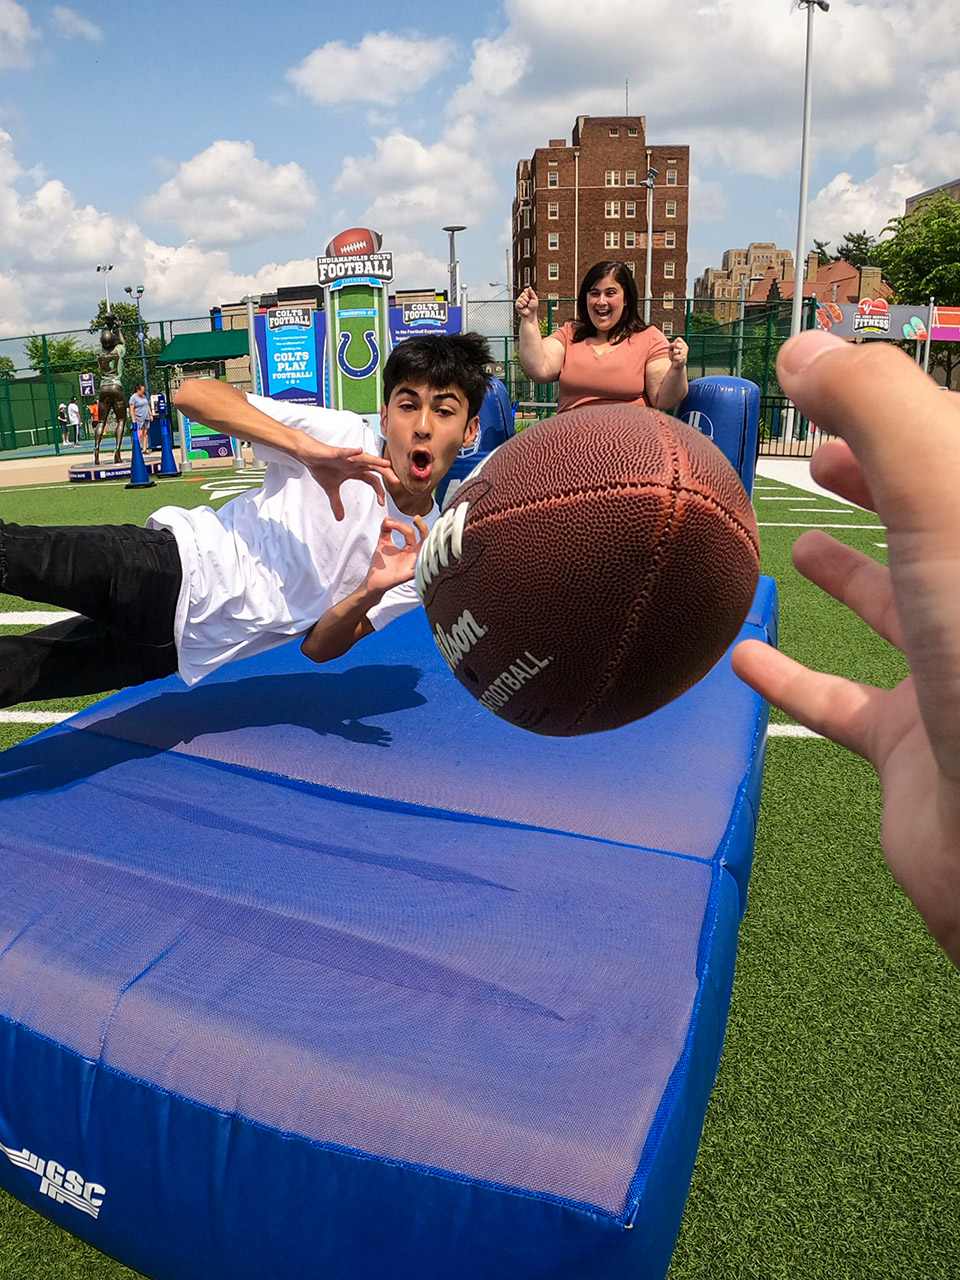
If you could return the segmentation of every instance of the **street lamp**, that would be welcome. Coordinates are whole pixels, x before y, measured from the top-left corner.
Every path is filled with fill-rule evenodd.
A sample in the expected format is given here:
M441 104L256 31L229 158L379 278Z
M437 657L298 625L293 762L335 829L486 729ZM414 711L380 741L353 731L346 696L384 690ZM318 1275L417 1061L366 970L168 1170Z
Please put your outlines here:
M449 234L449 264L450 288L450 305L454 306L459 305L460 300L459 277L459 263L456 256L455 236L457 232L465 231L467 226L457 225L450 225L442 228Z
M754 275L749 277L743 277L740 283L738 325L738 336L736 366L736 377L741 377L742 366L745 305L747 285L764 280L764 275Z
M647 171L646 179L640 183L647 188L646 214L647 234L645 272L644 323L648 325L650 321L652 294L652 248L653 232L652 228L653 206L653 194L655 182L659 174L658 169L650 167Z
M138 337L141 355L145 392L148 402L150 397L145 350L144 334L141 310L141 300L144 290L144 286L137 286L135 291L133 287L127 286L124 291L135 298L138 316Z
M109 294L107 280L107 273L113 269L113 263L105 263L97 265L96 269L98 273L104 273L104 284L106 300L106 313L109 314L110 308Z

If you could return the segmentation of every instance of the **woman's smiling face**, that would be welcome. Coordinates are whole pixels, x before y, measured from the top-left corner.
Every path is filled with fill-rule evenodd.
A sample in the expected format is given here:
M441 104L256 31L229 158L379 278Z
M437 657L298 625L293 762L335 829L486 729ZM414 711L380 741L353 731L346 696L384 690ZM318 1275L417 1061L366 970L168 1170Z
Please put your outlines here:
M595 283L589 290L587 296L587 309L592 323L599 335L608 334L619 322L623 313L625 300L622 287L612 275L607 275Z

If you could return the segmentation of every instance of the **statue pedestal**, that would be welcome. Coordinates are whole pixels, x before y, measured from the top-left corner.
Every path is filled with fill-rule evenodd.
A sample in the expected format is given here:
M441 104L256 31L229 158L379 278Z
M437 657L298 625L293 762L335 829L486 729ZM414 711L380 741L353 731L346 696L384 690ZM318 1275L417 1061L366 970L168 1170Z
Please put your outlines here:
M91 461L72 464L67 471L71 482L87 482L105 480L129 480L131 476L131 463L129 459L117 464L111 462L95 464ZM160 470L161 461L150 461L143 464L149 474L155 474Z

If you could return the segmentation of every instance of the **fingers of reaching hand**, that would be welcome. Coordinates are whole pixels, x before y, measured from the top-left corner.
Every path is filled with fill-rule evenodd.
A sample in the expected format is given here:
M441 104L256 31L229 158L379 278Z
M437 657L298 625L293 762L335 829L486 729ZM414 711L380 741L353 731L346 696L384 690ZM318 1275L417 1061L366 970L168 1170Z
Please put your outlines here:
M737 645L732 654L732 663L735 673L756 691L801 724L851 750L874 763L875 728L881 721L884 702L891 697L890 693L836 676L813 671L766 643L758 640L746 640Z
M778 358L778 376L784 391L818 426L849 441L859 459L867 486L876 500L876 509L890 529L916 530L944 525L960 536L960 511L956 491L956 469L960 451L960 397L945 394L906 354L886 343L849 344L831 334L808 331L785 343Z
M889 569L863 553L818 530L811 530L798 539L793 548L793 561L799 572L834 598L851 609L881 637L902 650L903 637L894 597Z
M836 494L842 499L871 511L877 510L860 466L848 443L839 439L832 439L820 446L812 456L810 468L812 477L818 484Z

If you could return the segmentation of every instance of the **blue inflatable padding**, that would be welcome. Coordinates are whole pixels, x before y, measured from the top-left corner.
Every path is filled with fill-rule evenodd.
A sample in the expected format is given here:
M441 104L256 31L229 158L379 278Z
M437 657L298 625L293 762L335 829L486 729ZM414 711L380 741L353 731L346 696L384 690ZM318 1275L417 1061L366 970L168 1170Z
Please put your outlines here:
M748 493L752 496L758 448L760 397L760 388L753 382L742 378L710 376L694 380L690 385L688 394L675 412L676 416L712 439L736 469Z
M479 430L473 445L461 450L450 469L435 491L435 497L438 504L442 506L448 490L455 491L471 471L498 446L515 433L514 407L511 402L506 386L498 379L492 379L491 385L481 405L479 416Z
M278 1276L490 1280L663 1278L677 1233L723 1038L755 826L767 707L731 675L728 658L673 706L615 733L558 741L527 735L479 710L448 673L421 614L409 615L320 671L293 644L225 669L190 692L174 679L120 694L0 757L0 1184L49 1217L155 1280ZM743 634L766 638L775 613L774 585L763 579ZM561 792L577 785L577 761L585 779L577 823ZM704 734L714 734L712 762L699 754Z

